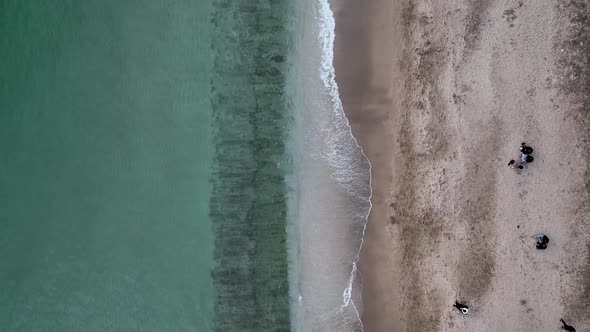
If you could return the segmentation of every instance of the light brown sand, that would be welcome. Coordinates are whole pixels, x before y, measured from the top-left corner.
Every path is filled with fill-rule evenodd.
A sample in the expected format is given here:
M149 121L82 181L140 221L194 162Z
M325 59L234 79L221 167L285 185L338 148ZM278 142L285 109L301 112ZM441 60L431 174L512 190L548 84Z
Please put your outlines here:
M336 73L345 109L356 135L373 165L374 201L361 258L364 308L363 319L367 331L557 331L562 317L580 331L590 330L590 173L588 165L590 154L590 2L579 0L557 1L513 1L469 0L457 1L333 0L337 28L336 51ZM535 148L535 161L520 175L505 165L518 157L518 146L523 140ZM546 251L536 251L531 236L542 231L552 239ZM463 316L451 307L456 299L471 305L470 315Z

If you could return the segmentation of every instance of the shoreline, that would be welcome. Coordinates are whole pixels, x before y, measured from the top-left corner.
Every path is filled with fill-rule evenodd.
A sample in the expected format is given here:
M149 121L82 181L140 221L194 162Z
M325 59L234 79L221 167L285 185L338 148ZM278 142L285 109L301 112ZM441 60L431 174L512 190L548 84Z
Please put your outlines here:
M293 59L298 71L292 75L294 117L291 135L295 158L293 164L297 200L292 207L297 224L298 247L297 251L298 295L297 312L300 325L295 328L305 331L320 330L355 331L362 329L359 315L356 309L360 294L357 287L357 279L352 278L362 240L361 236L370 207L370 166L352 134L348 121L343 112L337 85L334 79L333 57L334 19L332 10L328 6L328 0L303 2L296 10L298 34L295 40Z
M354 133L373 167L373 207L366 231L359 267L363 277L363 323L366 331L463 331L487 331L490 325L500 330L539 330L559 328L561 317L581 330L590 327L590 314L580 309L588 301L577 293L588 294L590 287L584 277L590 270L590 227L584 224L588 213L588 140L578 141L587 136L587 93L567 79L588 83L585 55L575 47L588 41L588 30L578 23L589 10L579 15L581 2L573 0L558 6L544 3L464 1L450 4L407 0L402 3L384 0L363 4L349 0L331 0L336 20L335 69L344 109ZM519 175L506 167L506 161L516 156L522 140L535 147L535 162ZM547 233L552 242L546 251L536 251L529 237L539 232ZM466 318L451 309L455 300L464 301L473 308Z
M365 331L401 330L401 314L396 289L389 289L394 285L399 284L400 274L394 268L400 264L399 231L395 225L390 225L388 221L389 198L394 179L392 174L401 168L400 149L393 144L399 130L398 112L389 112L394 107L399 109L401 89L394 79L395 73L394 59L398 58L401 50L393 47L401 38L394 14L401 6L390 0L379 0L365 3L349 0L331 1L336 21L335 59L334 63L340 94L348 120L355 136L372 165L372 208L364 236L359 265L362 283L362 319Z

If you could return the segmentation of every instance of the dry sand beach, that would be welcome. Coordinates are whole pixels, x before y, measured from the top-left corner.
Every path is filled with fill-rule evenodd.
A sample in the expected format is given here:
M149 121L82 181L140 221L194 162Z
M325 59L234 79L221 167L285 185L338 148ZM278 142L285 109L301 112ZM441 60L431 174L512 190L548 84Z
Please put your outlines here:
M590 171L590 1L460 1L332 0L336 20L336 74L344 106L354 132L373 165L373 204L359 266L363 276L363 321L366 331L559 331L561 317L581 331L590 331ZM522 174L506 166L509 160L518 158L518 147L523 140L533 147L535 160ZM545 251L536 250L531 235L544 232L552 240ZM456 299L471 305L471 312L465 317L451 307Z

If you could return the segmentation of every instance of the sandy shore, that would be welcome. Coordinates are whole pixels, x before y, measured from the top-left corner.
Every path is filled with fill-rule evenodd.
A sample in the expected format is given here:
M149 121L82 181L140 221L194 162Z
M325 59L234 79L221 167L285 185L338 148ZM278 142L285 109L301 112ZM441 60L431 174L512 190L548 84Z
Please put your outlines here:
M332 0L337 22L336 73L344 106L355 134L373 165L374 201L361 258L364 308L363 319L366 331L557 331L562 317L580 331L590 330L590 170L590 90L590 5L585 1L458 1ZM505 166L509 160L518 158L518 146L523 140L535 148L535 161L521 174ZM532 235L545 232L551 240L548 250L536 251ZM471 305L470 315L463 316L451 307L456 299Z

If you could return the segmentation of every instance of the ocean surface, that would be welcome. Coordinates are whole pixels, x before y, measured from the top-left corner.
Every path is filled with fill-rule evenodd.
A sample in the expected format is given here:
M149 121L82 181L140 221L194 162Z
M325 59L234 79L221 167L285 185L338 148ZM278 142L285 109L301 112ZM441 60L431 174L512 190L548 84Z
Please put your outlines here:
M370 165L350 131L338 93L333 66L334 17L327 0L267 0L245 1L216 0L70 1L48 2L9 0L0 2L0 257L0 331L362 331L360 320L362 279L355 267L370 206Z
M213 237L209 215L211 160L214 150L211 134L212 115L209 96L213 55L210 51L212 25L209 20L213 7L211 3L190 1L63 1L49 2L10 0L0 4L1 56L0 67L0 331L204 331L212 329L214 288L210 272L213 266Z

